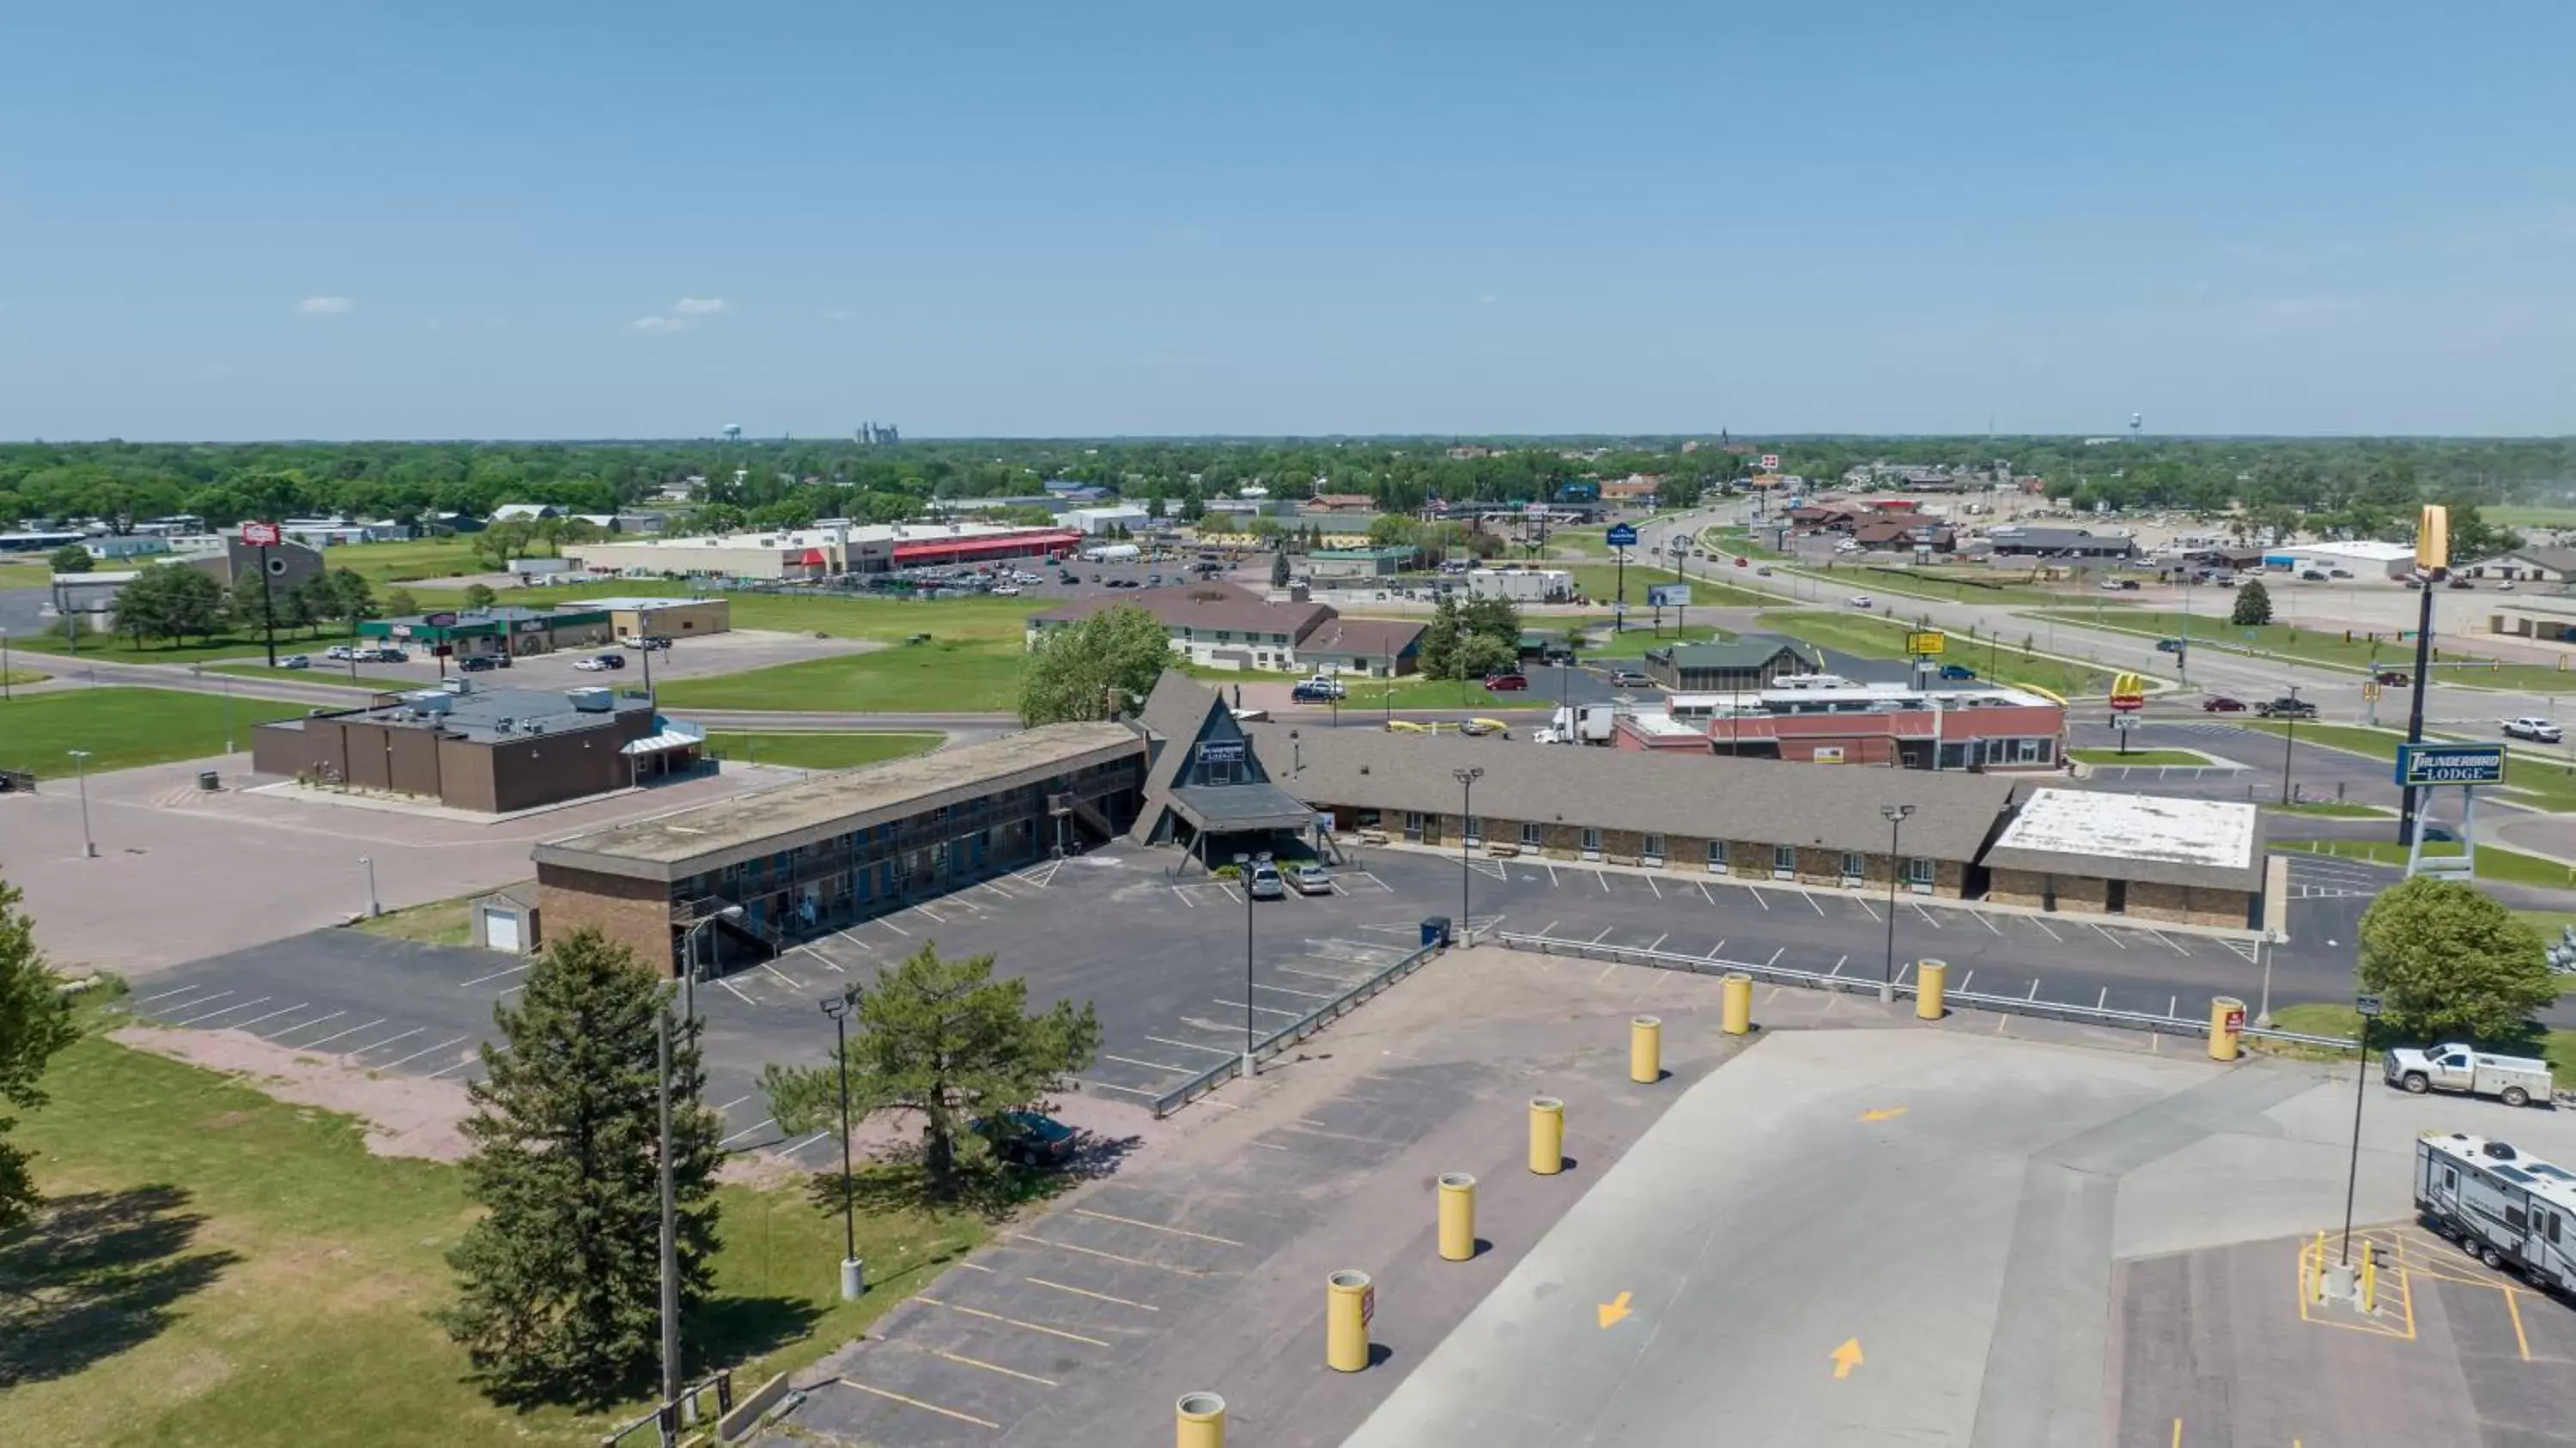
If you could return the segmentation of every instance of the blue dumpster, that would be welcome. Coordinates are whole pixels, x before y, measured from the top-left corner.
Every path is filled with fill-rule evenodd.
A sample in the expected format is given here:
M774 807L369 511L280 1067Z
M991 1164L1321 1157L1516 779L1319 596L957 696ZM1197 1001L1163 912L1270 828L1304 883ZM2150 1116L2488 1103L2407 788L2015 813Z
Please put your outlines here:
M1451 922L1448 916L1434 916L1423 919L1421 923L1421 945L1425 947L1448 946L1451 942Z

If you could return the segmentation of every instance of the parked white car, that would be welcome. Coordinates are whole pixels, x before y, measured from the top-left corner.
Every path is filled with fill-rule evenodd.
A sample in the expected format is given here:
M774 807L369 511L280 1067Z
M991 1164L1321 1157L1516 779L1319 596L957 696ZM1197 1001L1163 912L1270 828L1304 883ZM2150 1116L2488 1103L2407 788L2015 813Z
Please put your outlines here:
M2425 1049L2399 1048L2387 1051L2384 1062L2385 1080L2415 1095L2438 1089L2494 1097L2513 1107L2550 1102L2554 1083L2546 1060L2505 1056L2481 1052L2470 1045L2451 1043Z
M1860 609L1869 609L1874 607L1874 598L1868 594L1853 595L1848 601L1849 606Z
M2560 727L2549 719L2531 716L2500 721L2501 732L2509 738L2545 743L2559 743L2563 736Z

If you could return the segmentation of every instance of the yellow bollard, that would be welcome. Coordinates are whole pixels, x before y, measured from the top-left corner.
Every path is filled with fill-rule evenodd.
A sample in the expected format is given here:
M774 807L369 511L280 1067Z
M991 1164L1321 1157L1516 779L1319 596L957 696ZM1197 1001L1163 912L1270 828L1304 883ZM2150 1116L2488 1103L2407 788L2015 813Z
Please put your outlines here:
M1224 1448L1226 1409L1224 1399L1215 1393L1194 1392L1181 1396L1177 1402L1177 1448Z
M2245 1007L2241 999L2221 996L2212 999L2210 1013L2208 1055L2213 1061L2232 1062L2238 1059L2241 1035L2245 1020Z
M2377 1259L2375 1252L2366 1243L2361 1265L2359 1284L2361 1304L2365 1313L2375 1313Z
M1660 1053L1660 1019L1652 1016L1640 1016L1631 1020L1630 1076L1633 1083L1650 1084L1661 1080Z
M1475 1255L1475 1176L1462 1173L1445 1173L1437 1181L1439 1255L1447 1261L1467 1261Z
M1537 1097L1531 1100L1529 1110L1529 1169L1533 1174L1552 1175L1561 1172L1564 1129L1564 1104L1559 1098Z
M1369 1351L1368 1325L1374 1309L1373 1284L1368 1274L1354 1269L1331 1272L1328 1278L1327 1331L1327 1365L1340 1372L1359 1372L1368 1365Z
M1919 1019L1929 1021L1939 1020L1945 1015L1946 962L1926 958L1917 965L1916 1013Z
M1723 978L1721 1002L1721 1023L1724 1034L1739 1036L1747 1034L1751 1028L1751 1003L1752 979L1749 974L1733 973Z

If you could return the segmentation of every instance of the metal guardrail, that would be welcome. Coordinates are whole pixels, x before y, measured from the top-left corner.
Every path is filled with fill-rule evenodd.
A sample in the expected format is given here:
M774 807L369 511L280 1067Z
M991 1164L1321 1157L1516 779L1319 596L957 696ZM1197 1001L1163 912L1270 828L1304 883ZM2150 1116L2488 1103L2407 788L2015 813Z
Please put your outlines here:
M1302 1042L1406 976L1438 952L1439 946L1424 946L1367 977L1292 1022L1258 1041L1251 1050L1256 1065ZM1214 1065L1153 1100L1152 1111L1157 1118L1167 1116L1215 1087L1242 1074L1240 1057Z
M1708 975L1742 974L1777 983L1857 994L1876 994L1880 985L1875 979L1824 973L1757 962L1737 961L1499 931L1486 938L1507 948ZM2167 1034L2204 1036L2210 1027L2206 1016L2184 1017L1960 990L1944 990L1944 1003L1996 1012L2082 1022ZM2247 1026L2244 1035L2268 1040L2346 1050L2357 1048L2351 1039ZM1912 981L1900 981L1893 987L1896 995L1911 999L1918 993Z

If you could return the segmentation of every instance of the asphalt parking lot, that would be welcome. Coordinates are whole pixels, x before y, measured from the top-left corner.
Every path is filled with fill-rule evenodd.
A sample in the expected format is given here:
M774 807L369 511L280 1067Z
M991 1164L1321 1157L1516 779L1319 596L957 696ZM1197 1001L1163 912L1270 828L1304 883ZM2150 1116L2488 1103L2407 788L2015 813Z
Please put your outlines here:
M716 675L883 647L873 641L768 630L740 630L681 639L652 655L651 670L655 683ZM644 652L613 643L514 658L508 667L464 676L487 688L556 688L603 684L642 687ZM415 646L404 664L358 662L354 670L361 680L399 679L428 688L444 675L457 676L455 660L442 661ZM351 667L347 662L324 659L321 646L297 648L313 660L312 667L284 676L317 682L347 682ZM624 657L624 668L594 672L576 669L577 662L610 652Z

